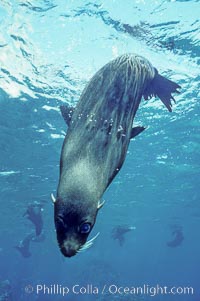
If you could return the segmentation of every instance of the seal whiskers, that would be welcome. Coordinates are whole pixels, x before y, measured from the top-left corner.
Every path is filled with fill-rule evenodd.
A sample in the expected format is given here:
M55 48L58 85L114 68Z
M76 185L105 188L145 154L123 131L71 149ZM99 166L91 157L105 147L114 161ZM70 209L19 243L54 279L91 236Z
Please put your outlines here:
M93 245L95 239L99 236L100 232L98 232L93 238L88 241L86 241L86 242L77 252L79 253L88 249L89 248Z

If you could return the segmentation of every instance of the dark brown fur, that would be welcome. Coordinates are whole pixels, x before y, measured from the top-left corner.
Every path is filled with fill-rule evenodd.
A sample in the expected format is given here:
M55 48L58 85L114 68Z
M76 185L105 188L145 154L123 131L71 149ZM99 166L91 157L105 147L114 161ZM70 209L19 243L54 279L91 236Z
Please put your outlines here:
M147 99L157 94L170 111L171 109L172 92L177 92L178 85L159 75L156 69L151 65L149 61L142 57L134 54L125 54L112 61L100 69L93 77L85 88L75 109L65 107L61 110L65 119L68 124L68 130L63 145L60 163L60 176L55 205L55 223L59 245L63 254L69 257L75 255L79 249L83 246L89 234L80 234L80 225L88 222L91 226L90 232L93 227L95 222L100 200L104 192L119 171L125 159L130 139L140 133L145 128L139 127L132 129L134 117L140 103L142 96Z

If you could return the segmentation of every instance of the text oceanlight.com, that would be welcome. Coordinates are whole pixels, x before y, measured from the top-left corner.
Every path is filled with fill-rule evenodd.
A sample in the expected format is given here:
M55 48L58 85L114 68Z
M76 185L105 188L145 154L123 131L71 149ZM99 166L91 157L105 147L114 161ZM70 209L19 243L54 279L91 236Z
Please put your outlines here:
M60 295L64 297L69 294L80 295L97 295L101 294L120 295L147 295L153 297L157 295L193 295L194 291L193 287L177 286L161 286L157 284L153 286L146 284L139 286L121 286L114 284L105 285L101 287L96 286L91 284L88 284L84 286L77 284L71 286L67 286L56 284L49 285L41 284L37 284L36 286L28 285L25 288L25 292L29 294L34 293L38 295Z

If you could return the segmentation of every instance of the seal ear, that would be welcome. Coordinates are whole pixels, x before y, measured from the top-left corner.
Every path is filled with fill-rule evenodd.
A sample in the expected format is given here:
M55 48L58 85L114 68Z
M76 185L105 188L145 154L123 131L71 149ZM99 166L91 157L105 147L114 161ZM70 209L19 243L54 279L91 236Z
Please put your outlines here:
M74 107L66 106L62 105L61 107L60 105L60 110L63 117L68 127L69 125L74 111Z
M102 208L105 203L105 200L101 202L99 200L97 207L98 210Z
M56 203L56 199L54 195L53 194L52 192L51 195L51 199L54 205Z

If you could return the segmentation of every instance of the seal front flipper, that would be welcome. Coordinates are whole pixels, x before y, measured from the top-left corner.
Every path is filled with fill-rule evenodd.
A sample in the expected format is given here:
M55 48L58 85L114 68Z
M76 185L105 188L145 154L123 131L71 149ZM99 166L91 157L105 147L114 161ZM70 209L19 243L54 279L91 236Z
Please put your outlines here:
M63 117L68 127L69 125L74 111L74 107L66 106L62 105L61 107L60 105L60 110Z
M153 79L148 85L145 90L143 94L145 100L147 100L153 96L156 96L160 98L160 99L171 113L172 109L172 105L171 101L173 100L175 103L175 100L172 95L172 93L178 93L180 92L176 89L182 88L179 85L172 81L160 75L156 69L155 70L155 75Z
M138 135L145 130L145 127L138 126L133 128L132 127L130 138L131 139Z

